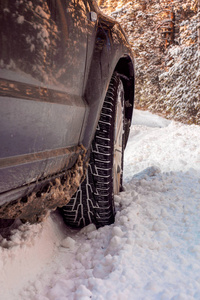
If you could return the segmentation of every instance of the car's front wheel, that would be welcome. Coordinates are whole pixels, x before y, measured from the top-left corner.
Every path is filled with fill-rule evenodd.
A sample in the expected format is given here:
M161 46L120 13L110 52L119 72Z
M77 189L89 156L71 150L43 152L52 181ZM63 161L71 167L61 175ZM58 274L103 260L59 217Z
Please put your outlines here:
M103 105L100 117L92 145L88 170L86 178L67 205L61 208L61 213L66 224L73 227L83 227L93 222L98 227L110 224L114 222L115 211L114 202L114 194L118 194L122 188L123 162L124 140L124 94L123 85L117 73L114 73L111 80Z

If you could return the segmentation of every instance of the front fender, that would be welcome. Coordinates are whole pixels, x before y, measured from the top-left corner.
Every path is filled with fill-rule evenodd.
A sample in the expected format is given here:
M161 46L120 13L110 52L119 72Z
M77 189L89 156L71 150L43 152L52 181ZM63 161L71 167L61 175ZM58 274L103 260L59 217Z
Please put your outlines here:
M88 105L88 110L86 114L85 123L82 134L82 142L85 148L89 149L95 133L100 114L106 94L113 72L116 71L125 77L122 79L125 89L130 88L130 84L133 84L134 72L132 53L123 31L120 25L112 19L100 13L97 24L95 40L93 52L89 64L88 73L85 85L84 97ZM133 104L134 93L129 93L125 91L125 100L129 100L129 102ZM132 114L129 107L129 113L126 117L129 115L129 119L131 118Z

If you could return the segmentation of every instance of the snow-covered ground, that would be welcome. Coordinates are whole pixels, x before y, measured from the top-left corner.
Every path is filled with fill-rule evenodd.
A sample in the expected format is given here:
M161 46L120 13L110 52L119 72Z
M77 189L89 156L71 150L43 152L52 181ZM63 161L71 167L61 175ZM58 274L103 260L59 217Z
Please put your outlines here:
M61 219L56 213L51 215L44 223L37 225L22 225L14 231L9 241L1 238L0 261L0 299L5 300L96 300L125 300L144 299L181 300L200 299L200 130L199 126L171 122L147 112L135 111L128 145L125 154L125 191L115 198L117 211L115 224L97 230L91 225L81 230L72 230L64 226Z

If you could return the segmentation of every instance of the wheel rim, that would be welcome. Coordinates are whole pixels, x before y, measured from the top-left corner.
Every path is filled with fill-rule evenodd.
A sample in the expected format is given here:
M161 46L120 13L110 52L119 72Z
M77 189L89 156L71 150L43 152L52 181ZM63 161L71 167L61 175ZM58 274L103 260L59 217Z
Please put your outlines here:
M119 194L121 185L122 162L123 150L123 108L122 104L123 96L123 86L121 82L120 83L118 93L116 109L115 129L114 130L114 149L113 170L113 190L115 195Z

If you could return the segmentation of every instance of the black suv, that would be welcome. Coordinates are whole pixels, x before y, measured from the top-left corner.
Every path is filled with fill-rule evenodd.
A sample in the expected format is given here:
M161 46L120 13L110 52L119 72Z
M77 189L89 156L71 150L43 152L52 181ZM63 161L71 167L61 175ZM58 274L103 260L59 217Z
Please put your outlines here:
M133 108L134 92L134 69L132 52L122 29L117 22L100 11L95 0L8 0L0 2L0 168L0 219L14 219L18 218L32 222L39 222L52 210L59 208L66 223L72 226L81 227L92 222L99 226L109 224L114 221L114 210L113 195L119 193L122 187L123 161L123 152L127 141Z

